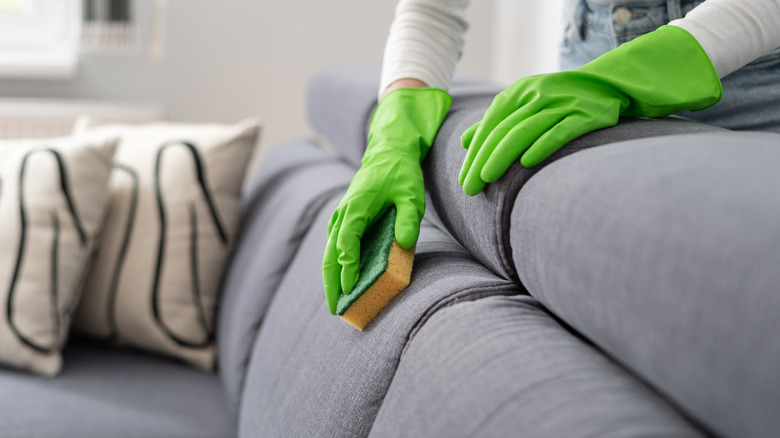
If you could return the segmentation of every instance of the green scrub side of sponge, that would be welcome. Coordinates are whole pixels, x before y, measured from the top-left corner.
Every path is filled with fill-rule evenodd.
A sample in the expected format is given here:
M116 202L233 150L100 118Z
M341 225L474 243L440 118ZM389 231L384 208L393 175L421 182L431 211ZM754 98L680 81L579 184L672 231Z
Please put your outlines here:
M340 294L337 306L337 314L360 331L399 293L408 286L411 278L411 272L415 248L402 249L395 240L394 233L396 210L392 206L384 213L366 230L361 241L361 250L358 280L350 295Z

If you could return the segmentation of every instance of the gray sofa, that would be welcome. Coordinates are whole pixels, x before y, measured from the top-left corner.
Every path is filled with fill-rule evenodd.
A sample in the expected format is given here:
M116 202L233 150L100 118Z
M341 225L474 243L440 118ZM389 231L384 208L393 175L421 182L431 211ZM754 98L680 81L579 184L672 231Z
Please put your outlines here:
M218 437L371 436L437 437L506 436L543 437L772 436L780 425L780 135L731 132L683 119L624 120L618 126L586 135L563 148L538 169L515 167L478 197L467 197L456 182L464 152L459 143L460 132L479 118L498 88L478 81L460 80L453 88L454 104L424 165L428 198L411 284L362 334L326 311L320 271L328 220L359 163L376 94L377 68L348 66L325 71L312 81L308 102L311 124L321 138L292 140L271 150L246 189L241 233L224 280L217 336L219 371L210 375L161 358L75 342L66 347L63 374L53 380L0 370L0 437Z

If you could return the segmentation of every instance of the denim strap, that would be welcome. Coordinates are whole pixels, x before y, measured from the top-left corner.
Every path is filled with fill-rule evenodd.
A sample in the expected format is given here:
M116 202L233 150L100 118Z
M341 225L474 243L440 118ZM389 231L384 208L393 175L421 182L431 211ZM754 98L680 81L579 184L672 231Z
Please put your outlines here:
M614 0L587 0L587 3L599 5L611 6L613 7L620 5L624 5L628 6L633 5L647 5L657 3L659 0L625 0L621 2L617 2ZM669 21L675 20L683 17L680 0L666 0ZM586 0L582 0L578 3L585 4Z
M599 5L611 6L624 5L628 6L633 5L644 5L657 4L659 0L625 0L617 3L615 0L587 0L588 3ZM675 20L683 17L680 0L667 0L666 2L667 6L669 21ZM582 0L583 4L586 0Z
M669 21L672 21L683 17L680 4L680 0L666 0L667 6Z

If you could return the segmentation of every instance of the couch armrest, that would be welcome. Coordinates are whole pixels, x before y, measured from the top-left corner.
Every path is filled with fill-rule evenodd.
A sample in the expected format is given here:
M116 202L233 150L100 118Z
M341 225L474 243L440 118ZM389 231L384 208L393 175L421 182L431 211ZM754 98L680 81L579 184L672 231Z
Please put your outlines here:
M574 140L559 150L540 165L532 168L524 168L517 161L496 183L488 184L483 192L473 197L465 195L458 181L458 176L466 151L460 144L461 133L472 124L478 121L491 101L470 99L463 101L455 94L453 108L439 132L435 143L424 164L426 187L430 197L429 212L465 247L481 262L503 277L519 282L512 255L512 245L509 234L511 213L519 193L525 183L536 173L551 163L583 150L616 142L679 134L703 132L725 132L725 130L685 119L673 117L661 119L622 119L618 125L590 133Z
M646 139L588 150L548 166L533 177L518 195L512 215L511 237L517 271L530 294L574 328L639 375L718 436L773 436L780 427L780 379L778 375L780 319L780 212L779 135L770 133L721 132Z
M217 346L220 374L228 397L230 409L236 410L254 340L270 303L276 293L281 280L287 272L289 262L294 256L315 215L319 214L325 203L342 194L354 174L354 170L326 152L317 144L307 139L297 139L281 144L270 151L257 170L247 189L243 201L241 230L224 279L218 319ZM324 236L328 229L322 228L316 231Z

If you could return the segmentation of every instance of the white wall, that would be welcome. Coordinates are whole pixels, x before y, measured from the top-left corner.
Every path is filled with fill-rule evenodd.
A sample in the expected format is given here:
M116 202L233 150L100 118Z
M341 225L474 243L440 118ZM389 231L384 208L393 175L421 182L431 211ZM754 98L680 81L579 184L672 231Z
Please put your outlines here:
M501 83L509 84L521 77L533 74L553 72L558 70L558 51L562 25L562 0L495 0L495 23L492 37L495 45L490 72L491 78Z
M83 54L77 76L71 80L0 80L0 97L33 97L162 102L171 120L230 122L249 116L258 116L265 124L263 142L274 144L281 140L309 134L304 109L305 87L310 77L324 67L345 62L380 62L385 39L397 0L224 0L219 2L200 0L169 0L163 41L164 57L156 60L150 54L149 33L153 26L155 0L136 0L136 18L142 30L139 50L129 54ZM475 0L469 12L471 24L464 56L458 70L471 75L488 78L491 72L493 0Z
M202 0L167 0L168 9L162 40L165 57L157 59L150 55L155 5L166 0L135 0L135 15L141 29L139 50L129 54L83 54L77 76L71 80L0 80L0 97L36 97L159 102L164 105L170 120L232 122L248 116L258 116L265 124L263 142L273 144L281 140L310 134L305 119L304 102L306 84L313 74L330 65L348 62L380 62L384 44L397 0L224 0L219 2ZM560 0L473 0L469 13L470 26L463 57L458 67L459 72L509 84L522 75L555 70L560 18Z

